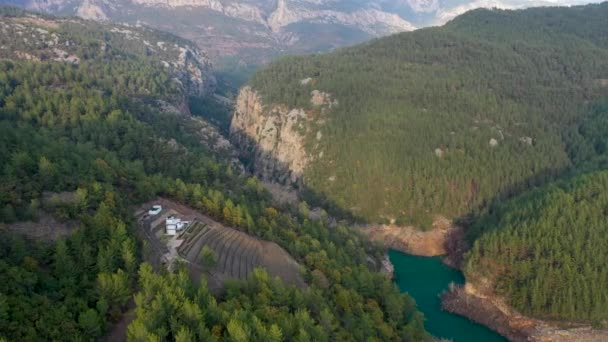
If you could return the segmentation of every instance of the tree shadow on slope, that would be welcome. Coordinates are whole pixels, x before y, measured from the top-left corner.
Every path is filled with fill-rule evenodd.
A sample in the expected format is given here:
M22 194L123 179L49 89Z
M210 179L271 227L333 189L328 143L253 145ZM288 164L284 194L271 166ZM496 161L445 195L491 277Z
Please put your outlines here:
M261 150L255 140L243 133L237 132L231 136L231 141L235 146L239 153L239 158L245 168L246 171L263 181L278 184L283 187L294 190L298 193L299 200L304 201L311 207L318 207L323 209L333 218L340 221L346 221L353 224L360 224L369 223L366 219L354 213L350 210L329 199L326 195L306 185L305 176L296 174L290 169L288 164L279 160L269 152ZM284 202L283 206L288 207Z

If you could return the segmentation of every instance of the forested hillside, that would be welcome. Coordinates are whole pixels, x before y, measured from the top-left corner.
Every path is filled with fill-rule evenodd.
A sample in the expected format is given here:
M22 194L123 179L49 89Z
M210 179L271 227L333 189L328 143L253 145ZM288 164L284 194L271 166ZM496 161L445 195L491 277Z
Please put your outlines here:
M606 210L608 203L608 171L598 171L541 188L495 208L479 220L471 229L471 238L478 238L466 259L465 269L467 280L477 284L488 284L497 294L505 296L511 305L523 313L543 318L573 321L591 321L600 324L608 319L608 271L604 265L608 257Z
M608 226L606 222L606 208L608 204L608 172L606 168L606 140L608 108L605 104L599 104L574 127L565 133L569 153L574 165L571 175L545 186L535 189L504 203L498 203L487 208L468 230L468 240L473 242L473 247L466 256L464 269L468 281L488 288L497 294L505 297L510 304L525 314L547 319L592 322L600 327L608 320L608 299L606 290L608 286L608 274L603 264L606 259Z
M41 18L10 9L1 9L0 115L0 337L9 341L90 340L102 337L127 308L136 288L141 292L135 298L137 318L128 330L130 341L167 340L369 340L429 340L413 301L381 274L373 264L383 252L346 227L328 228L323 221L309 221L305 206L292 212L272 208L269 196L256 179L238 175L225 160L200 144L200 139L186 128L178 116L166 112L167 105L182 106L187 93L199 91L207 85L180 76L194 64L165 65L163 52L156 54L147 48L133 49L143 42L182 42L175 38L148 30L134 38L134 28L99 25L73 19ZM136 226L129 208L161 194L186 203L224 223L282 245L302 266L302 273L309 286L305 289L286 286L259 270L251 280L232 284L223 298L215 299L208 292L203 278L198 286L187 278L184 272L154 274L148 264L139 265L148 247L137 239ZM51 215L61 223L77 224L74 232L56 241L32 240L14 232L14 223ZM66 54L53 50L57 43ZM49 193L55 200L45 201Z
M568 8L544 8L519 11L475 10L457 18L443 27L425 29L396 35L326 55L286 58L274 63L254 76L249 84L263 97L266 106L279 104L292 108L304 108L316 118L308 132L306 146L310 160L302 178L305 187L336 205L372 222L384 222L394 218L400 224L413 224L422 228L428 227L436 215L458 218L476 211L491 202L512 196L532 186L545 183L568 171L581 160L573 160L573 150L581 132L578 128L592 113L598 101L608 94L608 3ZM329 94L335 102L331 109L321 108L310 102L313 89Z

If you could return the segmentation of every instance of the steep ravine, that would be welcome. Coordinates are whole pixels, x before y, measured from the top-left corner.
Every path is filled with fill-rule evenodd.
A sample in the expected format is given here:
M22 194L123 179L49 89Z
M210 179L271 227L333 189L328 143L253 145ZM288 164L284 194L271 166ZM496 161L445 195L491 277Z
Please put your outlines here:
M325 118L320 118L318 113L325 113L338 103L329 95L316 90L311 93L312 109L294 108L278 104L267 105L263 103L261 96L248 85L239 92L230 129L230 139L248 165L251 172L264 180L285 185L305 185L305 169L312 161L322 155L322 151L315 150L311 154L307 148L307 136L323 140L320 128ZM571 326L567 328L560 328L557 324L526 317L516 312L502 300L487 291L480 292L477 285L468 280L465 286L454 288L443 295L443 309L464 316L474 321L487 326L513 341L591 341L608 341L608 330L594 330L587 326ZM467 247L463 238L464 229L455 225L448 219L436 216L431 230L423 231L411 226L383 225L368 225L360 226L362 232L372 239L381 243L387 248L418 256L446 256L443 262L458 269Z
M323 158L323 150L314 150L317 142L325 138L321 132L325 119L324 115L340 103L330 95L318 90L313 90L310 95L311 108L306 110L302 108L292 108L279 104L266 105L257 91L249 86L242 88L237 99L230 129L230 139L237 149L251 172L263 180L296 187L304 183L304 173L307 166L317 158ZM461 231L450 220L437 216L431 230L423 231L411 226L386 225L374 224L361 226L361 231L372 239L381 243L388 248L419 256L437 256L446 254L448 237ZM311 147L306 145L308 136L312 136L314 153L310 153ZM303 84L310 83L311 79L304 79Z

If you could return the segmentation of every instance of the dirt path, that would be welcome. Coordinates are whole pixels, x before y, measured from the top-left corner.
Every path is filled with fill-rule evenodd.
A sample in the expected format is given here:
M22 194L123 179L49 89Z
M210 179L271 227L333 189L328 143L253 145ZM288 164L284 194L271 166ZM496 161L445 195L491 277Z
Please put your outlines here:
M104 337L101 341L108 342L125 342L128 327L132 321L136 319L135 306L135 302L131 298L127 305L128 311L123 314L121 319L115 324L111 328L109 334Z
M63 237L69 236L78 228L79 224L78 222L73 220L64 222L60 222L53 217L51 215L41 211L37 222L30 221L18 222L6 225L7 230L14 233L21 234L33 239L49 241L55 241Z

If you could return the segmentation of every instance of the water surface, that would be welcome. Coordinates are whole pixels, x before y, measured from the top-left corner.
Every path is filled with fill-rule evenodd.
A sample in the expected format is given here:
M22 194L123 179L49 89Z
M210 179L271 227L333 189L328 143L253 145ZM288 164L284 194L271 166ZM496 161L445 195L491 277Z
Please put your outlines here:
M471 321L465 317L449 313L441 310L439 294L448 289L449 283L464 284L464 277L460 271L445 266L439 257L428 258L408 255L395 251L389 251L389 257L395 268L395 280L401 291L406 292L415 299L419 309L425 316L425 327L432 335L458 342L503 342L507 341L504 337L486 327Z

